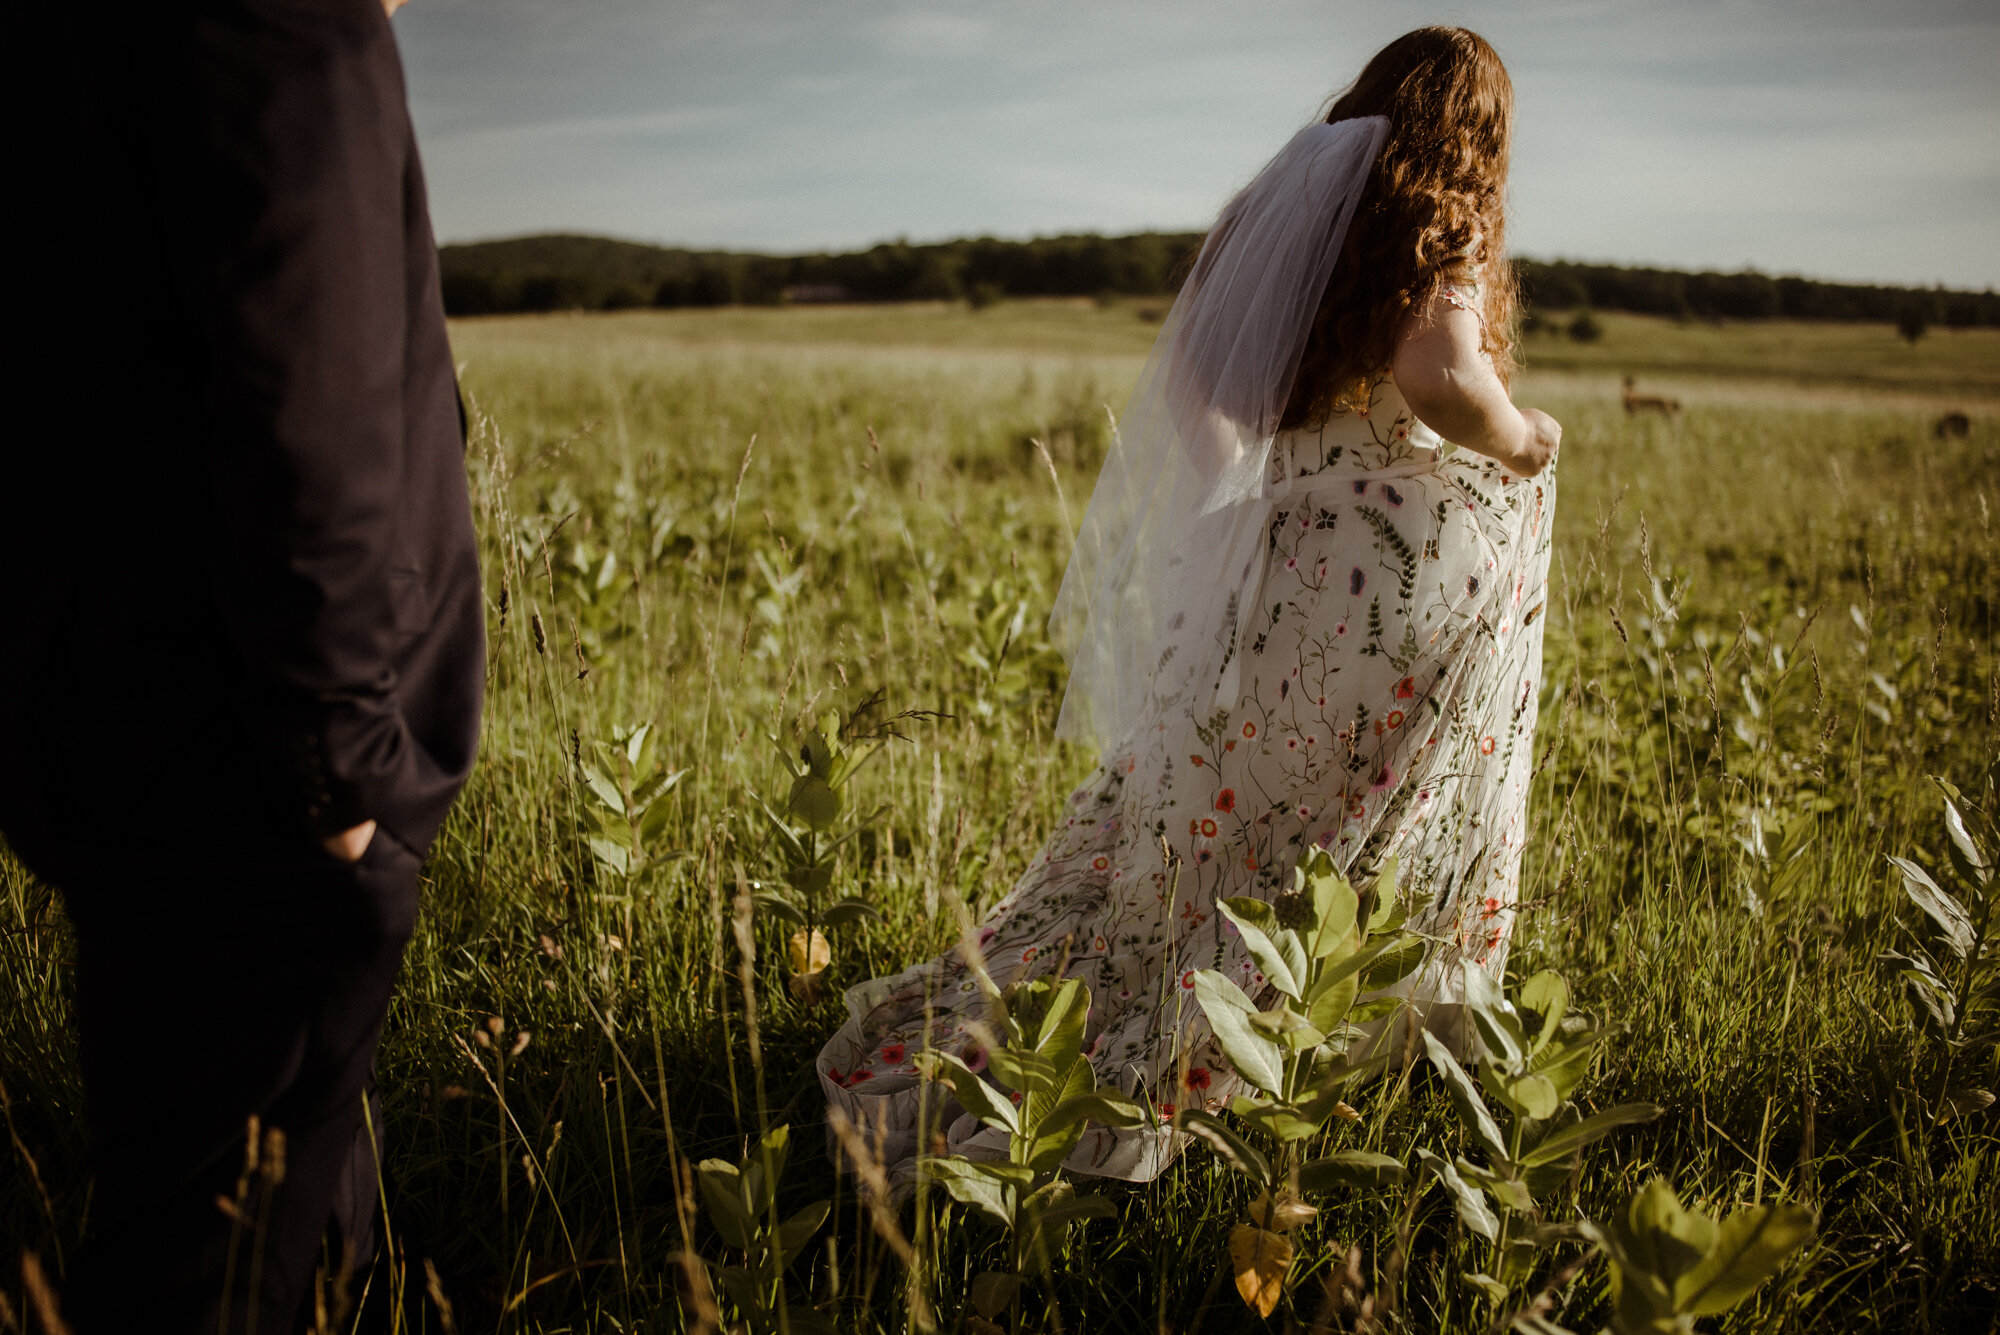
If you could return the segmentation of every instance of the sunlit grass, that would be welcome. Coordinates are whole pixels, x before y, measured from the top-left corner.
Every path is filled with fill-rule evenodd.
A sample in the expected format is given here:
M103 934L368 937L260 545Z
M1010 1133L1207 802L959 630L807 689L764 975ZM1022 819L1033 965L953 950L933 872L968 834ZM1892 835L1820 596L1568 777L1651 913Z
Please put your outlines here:
M697 1205L682 1204L675 1164L745 1155L745 1138L778 1121L795 1130L782 1204L833 1199L832 1222L790 1271L789 1292L857 1330L908 1330L913 1283L949 1330L1004 1240L933 1199L901 1216L914 1273L823 1156L812 1054L842 1018L836 988L939 952L1024 869L1090 757L1049 739L1062 676L1041 631L1109 426L1155 329L1128 306L1021 302L977 312L943 306L488 318L454 328L476 430L469 455L489 585L490 703L481 762L427 872L426 908L383 1048L397 1279L422 1313L423 1259L434 1260L461 1330L681 1330L684 1248L732 1262ZM1566 422L1534 826L1513 970L1560 969L1595 1020L1624 1026L1579 1092L1592 1107L1644 1098L1667 1111L1586 1157L1572 1205L1601 1217L1657 1171L1712 1211L1750 1200L1802 1199L1823 1213L1816 1249L1724 1324L1727 1329L1948 1329L1995 1300L1992 1210L2000 1188L1992 1114L1933 1125L1909 1005L1874 960L1917 921L1886 871L1887 853L1941 865L1935 772L1991 810L2000 732L2000 442L1993 342L1937 330L1915 349L1837 326L1715 329L1606 317L1602 344L1532 343L1523 394ZM888 815L840 854L839 890L867 894L886 921L832 932L834 997L802 1003L783 986L784 924L758 929L755 1016L744 1005L732 924L739 885L778 869L748 795L780 796L791 781L769 738L881 686L891 709L937 710L856 777L856 806ZM0 1242L71 1257L89 1208L67 1001L68 936L49 893L0 862L0 1063L20 1137L0 1215ZM1193 1154L1152 1186L1110 1190L1122 1216L1076 1233L1035 1329L1249 1329L1222 1262L1247 1193L1213 1158ZM1349 1193L1299 1234L1292 1302L1272 1322L1310 1320L1326 1273L1358 1243L1372 1284L1397 1285L1410 1329L1483 1329L1465 1237L1436 1193L1419 1208L1399 1275L1386 1275L1402 1194ZM657 861L623 878L593 857L576 755L641 722L676 786ZM1371 1148L1454 1152L1461 1131L1437 1090L1385 1081L1355 1097ZM1625 368L1692 384L1677 418L1627 417L1614 390ZM1580 1331L1605 1320L1600 1264L1569 1286L1557 1317ZM1969 438L1933 439L1930 400L1960 392L1975 410ZM533 1039L505 1065L469 1038L493 1014ZM752 1070L745 1025L755 1019L763 1070ZM1839 381L1827 405L1798 382Z

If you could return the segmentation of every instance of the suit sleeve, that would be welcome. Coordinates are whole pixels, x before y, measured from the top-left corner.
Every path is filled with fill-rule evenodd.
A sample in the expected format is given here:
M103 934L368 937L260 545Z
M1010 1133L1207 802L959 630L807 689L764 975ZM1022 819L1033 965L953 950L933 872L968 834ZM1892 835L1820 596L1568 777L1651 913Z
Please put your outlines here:
M208 196L200 208L207 234L193 239L207 273L211 431L205 460L215 497L212 584L245 676L244 714L285 790L278 795L315 836L390 815L399 782L414 762L412 740L398 710L389 570L394 563L405 440L404 369L407 340L405 190L412 141L394 42L378 0L234 0L208 8L196 34L196 94L202 109Z

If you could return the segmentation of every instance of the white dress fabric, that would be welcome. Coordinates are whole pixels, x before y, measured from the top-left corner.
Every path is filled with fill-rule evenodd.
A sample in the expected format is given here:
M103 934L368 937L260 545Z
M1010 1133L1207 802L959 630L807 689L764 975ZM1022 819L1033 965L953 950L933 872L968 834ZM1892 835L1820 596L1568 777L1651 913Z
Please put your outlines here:
M1191 988L1197 969L1220 968L1269 1003L1270 991L1215 902L1238 894L1267 899L1289 887L1297 859L1315 845L1356 876L1395 855L1412 926L1436 945L1408 992L1420 1004L1456 1003L1464 966L1502 971L1519 888L1546 610L1555 473L1519 480L1490 459L1449 446L1416 419L1387 375L1375 383L1368 409L1335 414L1321 430L1279 433L1272 447L1264 496L1232 507L1229 538L1215 548L1213 578L1236 590L1209 631L1232 643L1213 689L1153 702L1069 799L1044 849L978 929L977 952L996 985L1059 970L1091 987L1086 1050L1101 1082L1149 1099L1164 1124L1134 1132L1092 1127L1064 1165L1073 1172L1145 1182L1167 1167L1185 1139L1164 1125L1178 1107L1219 1107L1245 1089L1216 1046ZM925 1151L1004 1159L1005 1139L948 1103L943 1086L925 1087L912 1062L928 1044L983 1068L988 1003L963 948L847 991L848 1020L816 1060L827 1101L870 1137L905 1181L926 1132ZM1163 858L1162 842L1181 859L1176 884Z

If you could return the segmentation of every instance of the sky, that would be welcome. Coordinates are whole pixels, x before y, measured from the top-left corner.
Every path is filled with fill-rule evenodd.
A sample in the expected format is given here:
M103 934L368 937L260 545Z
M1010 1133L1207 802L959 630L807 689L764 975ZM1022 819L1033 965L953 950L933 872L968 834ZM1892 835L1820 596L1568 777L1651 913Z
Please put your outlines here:
M1509 245L1528 257L1802 274L1837 280L2000 287L2000 3L1990 0L1498 0L1437 6L1321 0L1000 0L915 4L844 0L413 0L396 18L439 239L450 242L566 230L681 246L783 252L858 249L884 240L1203 229L1219 207L1391 37L1424 23L1458 23L1485 34L1509 66L1517 97Z

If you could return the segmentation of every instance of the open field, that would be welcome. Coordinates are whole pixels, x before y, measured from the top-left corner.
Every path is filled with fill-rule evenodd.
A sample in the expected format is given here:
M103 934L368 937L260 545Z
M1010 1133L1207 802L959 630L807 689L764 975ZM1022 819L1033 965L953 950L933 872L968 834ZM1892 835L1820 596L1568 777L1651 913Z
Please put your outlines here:
M788 1298L856 1331L969 1330L971 1280L1005 1252L998 1229L935 1192L880 1218L825 1158L811 1057L842 1017L837 988L937 953L1011 885L1094 758L1048 740L1062 681L1041 629L1117 408L1157 327L1129 306L1012 302L977 313L943 305L491 318L453 329L476 429L469 456L490 592L490 708L481 763L427 870L427 902L382 1052L393 1248L371 1296L413 1331L663 1331L696 1328L681 1252L741 1265L681 1174L774 1122L795 1128L782 1205L833 1204L785 1278ZM2000 1114L1969 1094L2000 1077L1991 1048L1951 1059L1879 954L1940 949L1885 858L1910 857L1952 888L1936 774L1957 784L1976 834L2000 805L2000 333L1935 331L1912 349L1885 328L1794 325L1713 327L1606 315L1603 341L1531 340L1521 396L1566 423L1533 830L1510 980L1560 970L1581 1013L1614 1028L1575 1095L1584 1111L1644 1099L1664 1115L1610 1135L1536 1205L1546 1223L1607 1218L1657 1173L1706 1210L1796 1200L1819 1213L1816 1240L1715 1328L1742 1331L1985 1329L2000 1299ZM1398 1330L1494 1329L1587 1249L1555 1237L1499 1306L1460 1277L1492 1263L1443 1190L1343 1188L1298 1232L1288 1297L1267 1322L1247 1312L1227 1273L1228 1239L1249 1194L1212 1153L1194 1150L1151 1186L1104 1188L1118 1215L1074 1230L1010 1317L1020 1331L1309 1330L1352 1246L1361 1285ZM24 1311L13 1254L30 1246L59 1274L90 1208L65 988L71 945L53 895L0 857L0 1063L13 1139L0 1209L0 1288ZM775 880L776 850L750 795L780 801L791 780L769 738L881 687L891 710L932 709L855 778L854 807L887 814L841 852L835 890L865 893L884 920L832 930L832 995L802 1002L785 985L786 925L760 913L746 968L732 920L738 885ZM1438 1080L1388 1078L1358 1089L1327 1142L1391 1154L1482 1155ZM650 723L649 774L686 770L620 871L582 758L630 792L599 746ZM1554 1286L1548 1320L1594 1332L1611 1316L1606 1264L1591 1258ZM1628 372L1685 400L1674 419L1623 413L1616 379ZM1970 412L1969 436L1933 438L1943 408ZM428 1260L452 1318L426 1295Z

